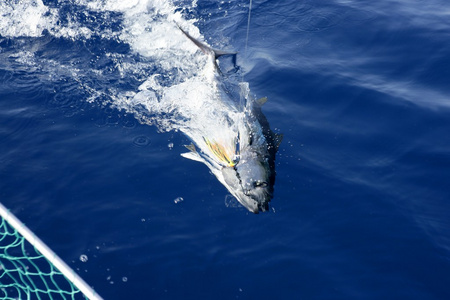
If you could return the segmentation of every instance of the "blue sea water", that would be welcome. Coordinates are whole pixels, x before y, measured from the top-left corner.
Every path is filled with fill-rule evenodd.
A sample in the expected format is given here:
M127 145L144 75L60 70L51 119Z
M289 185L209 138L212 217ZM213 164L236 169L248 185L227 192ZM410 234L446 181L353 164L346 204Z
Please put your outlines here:
M176 1L172 4L185 20L196 20L195 24L212 47L239 50L238 60L253 95L269 97L263 110L273 129L285 135L277 155L275 193L268 212L253 215L237 203L203 165L180 156L189 140L176 130L168 132L138 121L139 116L112 106L114 95L134 91L154 72L160 72L144 54L122 38L126 33L123 16L143 3L144 10L158 10L164 1L135 1L136 6L121 6L119 1L31 1L32 5L6 0L0 20L0 200L106 299L450 299L450 266L450 70L450 8L445 1L343 1L253 1L247 50L245 46L249 1ZM129 67L125 77L118 65ZM49 14L57 18L54 22L45 21ZM89 258L86 262L79 261L82 254Z

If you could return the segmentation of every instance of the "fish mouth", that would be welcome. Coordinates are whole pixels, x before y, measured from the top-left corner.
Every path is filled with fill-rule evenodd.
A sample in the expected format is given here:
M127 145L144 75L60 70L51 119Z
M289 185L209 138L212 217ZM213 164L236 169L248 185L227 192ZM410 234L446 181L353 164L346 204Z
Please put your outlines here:
M251 212L256 214L269 210L269 203L273 195L271 192L273 188L268 180L256 180L246 184L242 181L240 176L236 169L237 168L223 168L213 172L219 180L238 201L244 207Z
M257 214L260 212L264 212L269 210L269 204L271 197L269 193L261 188L259 188L249 191L241 191L233 193L233 195L239 202L242 205L251 212Z

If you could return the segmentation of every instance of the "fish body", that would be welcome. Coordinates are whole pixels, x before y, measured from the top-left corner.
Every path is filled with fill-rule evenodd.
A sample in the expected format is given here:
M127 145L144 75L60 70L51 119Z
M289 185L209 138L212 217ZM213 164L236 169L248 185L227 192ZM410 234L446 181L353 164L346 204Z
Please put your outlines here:
M215 131L207 130L209 124L205 124L204 130L182 130L194 143L186 147L191 151L182 154L183 157L204 163L216 177L239 202L250 211L254 213L268 210L268 203L273 197L275 177L275 156L282 139L282 135L276 134L271 130L268 122L261 110L262 105L266 102L266 98L255 100L249 96L248 85L230 80L220 72L217 60L222 55L237 55L233 53L215 50L194 38L180 27L178 28L207 56L215 72L210 83L214 90L213 96L222 104L223 111L217 112L216 119L210 119L211 123L219 122L210 126Z

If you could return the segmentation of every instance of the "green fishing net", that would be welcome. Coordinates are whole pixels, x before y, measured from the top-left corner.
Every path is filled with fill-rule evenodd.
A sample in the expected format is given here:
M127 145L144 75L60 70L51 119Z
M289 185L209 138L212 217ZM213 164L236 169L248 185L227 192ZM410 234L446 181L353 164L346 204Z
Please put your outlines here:
M81 291L69 280L45 257L2 217L0 219L0 299L87 299Z

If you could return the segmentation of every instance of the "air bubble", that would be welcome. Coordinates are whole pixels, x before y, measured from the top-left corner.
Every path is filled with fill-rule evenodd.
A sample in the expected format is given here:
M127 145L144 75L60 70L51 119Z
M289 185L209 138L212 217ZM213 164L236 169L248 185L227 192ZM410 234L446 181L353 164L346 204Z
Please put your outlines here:
M225 196L225 201L224 199L225 205L226 207L231 208L239 208L243 207L241 205L235 197L229 194Z
M174 201L175 204L179 203L184 201L185 200L181 197L177 197Z
M87 255L83 254L81 255L80 256L80 261L85 262L89 261L88 260L88 259Z

